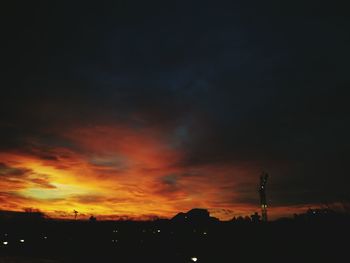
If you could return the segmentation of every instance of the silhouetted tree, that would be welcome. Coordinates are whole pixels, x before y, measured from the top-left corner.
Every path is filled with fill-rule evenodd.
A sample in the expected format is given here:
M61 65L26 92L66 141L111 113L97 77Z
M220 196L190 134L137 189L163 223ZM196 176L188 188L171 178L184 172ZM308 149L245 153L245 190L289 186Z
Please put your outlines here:
M260 222L260 218L261 218L259 214L256 212L252 215L251 216L251 220L253 223L257 223Z
M24 208L25 215L24 213L24 215L26 219L31 219L31 220L35 219L35 220L39 219L43 219L45 218L45 214L38 209L30 208Z
M96 222L97 221L96 216L95 218L92 214L89 219L90 222Z
M78 211L75 210L73 211L75 220L77 219Z

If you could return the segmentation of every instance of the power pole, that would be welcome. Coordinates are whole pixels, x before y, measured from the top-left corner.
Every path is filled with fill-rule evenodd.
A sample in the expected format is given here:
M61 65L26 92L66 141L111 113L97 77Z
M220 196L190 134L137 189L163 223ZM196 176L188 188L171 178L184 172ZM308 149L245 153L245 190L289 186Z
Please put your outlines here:
M259 186L260 202L261 206L262 220L263 221L267 222L268 220L267 212L267 208L266 191L266 186L268 178L268 174L264 172L263 172L261 176L260 177L260 188Z

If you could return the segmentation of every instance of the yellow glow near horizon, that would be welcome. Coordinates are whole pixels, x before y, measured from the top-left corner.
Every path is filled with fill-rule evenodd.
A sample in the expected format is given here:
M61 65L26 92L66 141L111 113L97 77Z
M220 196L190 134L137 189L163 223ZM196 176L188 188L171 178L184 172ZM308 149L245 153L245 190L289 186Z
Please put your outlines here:
M51 183L55 188L51 189L41 188L28 188L18 192L24 196L37 199L49 200L52 199L60 199L69 197L73 195L83 195L95 193L93 192L85 186L84 187L76 185L69 185L58 183Z
M239 199L239 191L234 190L241 184L246 185L251 183L254 190L256 177L249 176L259 174L255 167L239 167L231 165L205 165L197 167L183 167L177 164L181 158L181 153L165 143L159 135L149 131L138 132L120 127L100 127L92 130L81 130L70 132L67 136L79 146L79 152L61 148L54 148L50 150L56 158L43 158L39 155L27 153L13 152L8 153L0 152L0 171L2 178L0 182L0 196L1 200L0 209L20 211L29 207L38 209L52 217L61 218L74 217L73 210L77 210L80 218L88 218L91 214L104 218L108 218L116 216L127 216L137 218L145 218L155 216L172 217L179 212L184 212L196 207L209 209L212 215L224 220L230 219L234 216L251 214L258 209L258 205L234 202L235 198ZM291 211L284 207L274 210L281 214L285 211Z

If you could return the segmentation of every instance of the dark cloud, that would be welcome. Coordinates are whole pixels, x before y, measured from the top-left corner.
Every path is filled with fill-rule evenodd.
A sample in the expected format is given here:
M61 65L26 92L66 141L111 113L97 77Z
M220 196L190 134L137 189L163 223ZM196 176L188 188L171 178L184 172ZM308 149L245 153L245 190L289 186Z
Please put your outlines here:
M171 174L172 175L168 175L161 178L162 183L164 184L173 187L171 186L176 186L178 182L178 177L177 175Z
M43 160L57 162L62 157L52 148L61 147L82 151L74 142L63 136L61 132L78 127L92 127L99 124L121 124L135 128L152 127L167 135L169 142L184 153L178 165L185 168L207 165L250 163L271 171L271 179L277 183L271 187L272 198L277 203L303 203L320 201L349 199L347 168L350 130L348 101L350 80L348 62L350 58L348 30L349 22L341 5L331 4L314 6L296 1L245 4L241 1L219 5L206 0L200 3L177 1L171 4L138 2L131 5L122 0L96 5L86 1L83 5L71 3L67 6L63 3L34 6L20 8L17 17L22 17L8 31L9 49L8 72L0 100L0 150L5 151L17 150L37 156ZM170 175L162 179L163 192L177 191L177 177ZM0 164L0 174L22 175L30 171ZM241 201L249 203L257 201L251 199L252 193L242 187ZM94 158L91 163L104 166L117 165L115 160L101 160Z
M51 184L47 179L41 178L32 178L34 179L30 179L30 182L34 183L42 188L50 189L54 189L57 188L57 187Z
M8 166L9 165L0 162L0 174L2 181L1 187L8 187L8 189L22 189L26 188L28 183L31 183L42 188L51 189L55 189L56 187L50 183L47 175L43 174L36 174L33 170L25 168Z
M164 176L160 178L156 185L154 186L153 191L154 194L162 196L168 198L174 198L178 195L182 195L180 194L184 191L183 190L180 183L179 182L179 177L175 174L170 174Z
M0 176L19 177L26 175L31 172L31 170L26 168L18 168L9 166L3 163L0 163Z

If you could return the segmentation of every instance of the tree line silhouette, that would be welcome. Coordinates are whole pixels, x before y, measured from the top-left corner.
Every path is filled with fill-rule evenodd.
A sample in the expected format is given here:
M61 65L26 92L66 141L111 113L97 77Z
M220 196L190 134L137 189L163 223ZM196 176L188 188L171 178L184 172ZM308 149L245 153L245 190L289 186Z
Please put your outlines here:
M220 221L210 215L206 209L193 209L185 213L180 213L171 219L159 219L151 221L101 221L92 216L87 220L54 220L35 210L28 210L23 213L9 212L0 212L0 262L6 263L5 259L31 259L38 263L42 259L49 259L55 262L185 262L193 262L193 258L200 262L233 262L240 260L246 262L253 262L256 255L263 256L264 260L271 262L316 262L327 258L332 262L338 262L346 255L347 239L349 235L350 218L349 213L323 209L310 209L304 213L270 222L263 222L259 214L255 213L250 216L233 218L229 221Z

